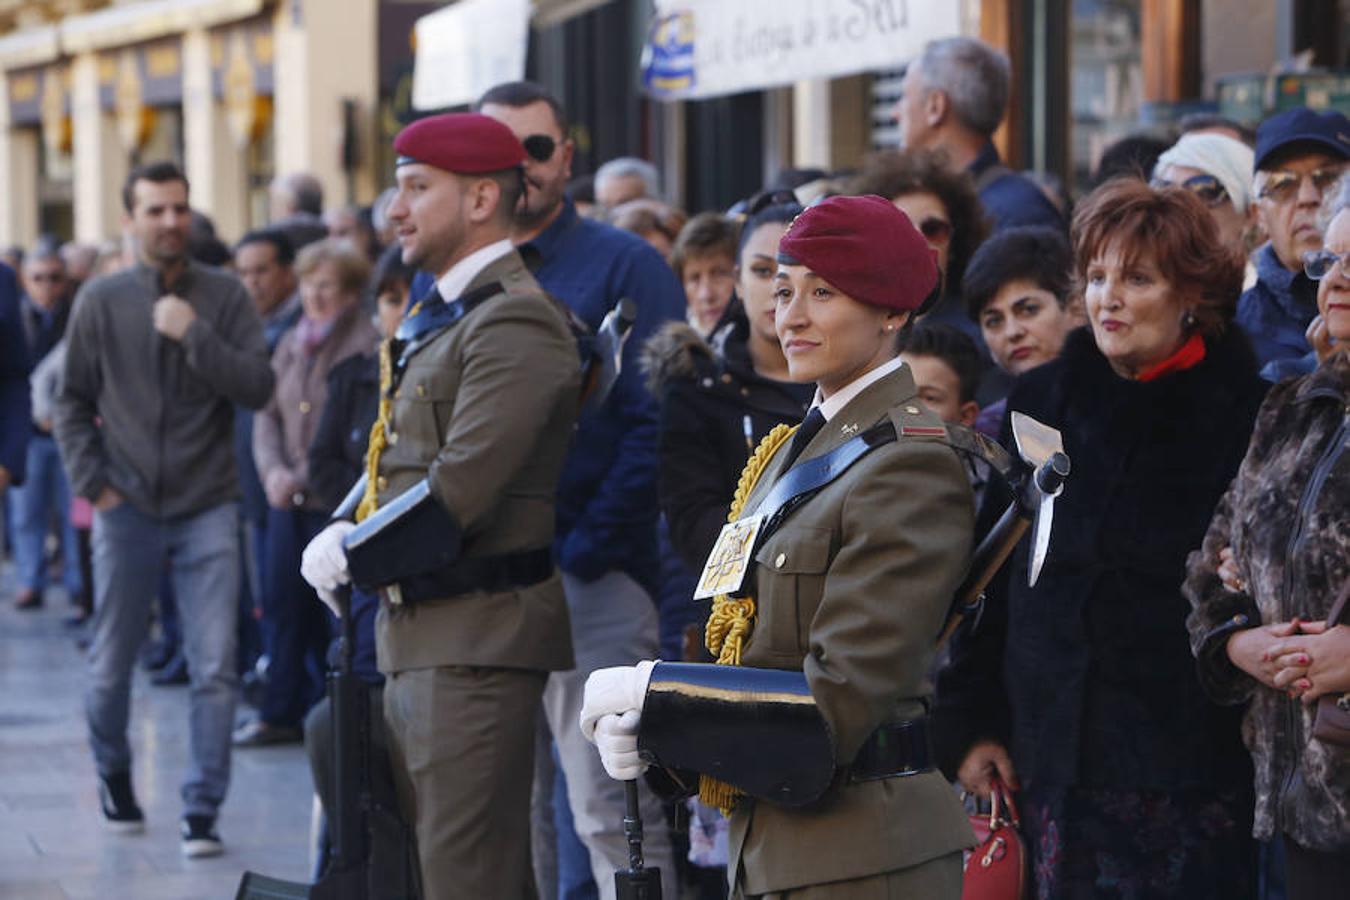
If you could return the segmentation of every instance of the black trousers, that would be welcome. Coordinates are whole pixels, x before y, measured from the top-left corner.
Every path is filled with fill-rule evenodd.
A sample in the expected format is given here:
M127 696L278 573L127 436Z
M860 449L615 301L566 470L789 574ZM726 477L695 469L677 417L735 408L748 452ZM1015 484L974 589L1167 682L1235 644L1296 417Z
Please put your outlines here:
M1334 900L1345 897L1350 890L1350 851L1336 852L1323 852L1306 849L1286 835L1282 835L1286 858L1286 900Z

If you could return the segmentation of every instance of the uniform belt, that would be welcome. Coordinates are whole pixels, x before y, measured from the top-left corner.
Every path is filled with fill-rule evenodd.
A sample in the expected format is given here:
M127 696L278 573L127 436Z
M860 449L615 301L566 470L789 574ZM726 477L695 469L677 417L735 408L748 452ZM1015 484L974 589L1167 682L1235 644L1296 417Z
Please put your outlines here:
M865 741L849 771L850 780L856 782L919 774L932 768L928 721L927 717L889 722L882 725Z
M554 567L551 552L547 547L523 552L484 557L462 558L441 570L409 577L381 588L379 592L381 599L393 605L413 604L428 600L446 598L476 591L497 592L527 587L545 580L552 575Z

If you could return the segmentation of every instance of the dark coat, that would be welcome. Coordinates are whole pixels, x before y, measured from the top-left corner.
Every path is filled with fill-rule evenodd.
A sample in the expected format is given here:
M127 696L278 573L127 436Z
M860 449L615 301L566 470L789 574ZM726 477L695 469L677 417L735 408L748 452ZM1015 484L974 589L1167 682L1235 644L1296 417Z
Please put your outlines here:
M365 460L370 431L378 413L379 397L379 364L377 353L352 356L336 364L329 374L327 398L309 452L309 482L311 491L327 510L335 509L365 470Z
M1056 507L1049 552L1035 589L1027 587L1028 541L1022 541L976 635L953 647L953 665L940 676L940 715L947 738L962 748L981 735L1006 742L1023 783L1040 786L1135 789L1246 789L1251 766L1240 740L1238 711L1213 704L1204 694L1188 644L1185 620L1190 607L1181 593L1187 555L1201 541L1215 506L1240 464L1264 390L1250 347L1237 329L1207 344L1207 357L1195 367L1144 383L1115 376L1086 328L1069 336L1061 357L1022 376L1007 405L1061 431L1074 470Z
M13 270L0 263L0 466L7 470L13 484L21 483L24 477L27 445L31 432L31 415L28 377L31 365L19 309L19 291Z
M1255 764L1255 834L1265 840L1282 831L1304 847L1328 853L1350 850L1350 749L1311 739L1311 710L1282 693L1263 686L1231 663L1225 651L1234 616L1245 616L1242 626L1325 619L1339 591L1350 579L1350 453L1350 356L1340 353L1306 377L1274 386L1261 410L1247 455L1236 479L1218 507L1201 551L1190 556L1186 593L1195 608L1187 623L1205 687L1219 703L1247 704L1246 736ZM1224 589L1217 575L1218 551L1231 545L1246 590L1232 593Z
M653 395L661 398L659 453L659 487L661 507L668 524L671 541L684 563L695 572L700 571L723 525L749 452L775 425L799 423L809 407L816 386L774 381L755 374L747 345L749 324L743 315L732 315L714 333L709 344L684 322L665 325L644 347L644 363Z

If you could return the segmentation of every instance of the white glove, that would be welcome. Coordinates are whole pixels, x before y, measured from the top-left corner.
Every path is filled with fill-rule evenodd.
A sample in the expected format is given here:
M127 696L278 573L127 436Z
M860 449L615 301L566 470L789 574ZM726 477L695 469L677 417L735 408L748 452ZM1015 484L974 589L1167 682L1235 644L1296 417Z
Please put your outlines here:
M622 666L599 669L592 672L585 685L583 705L579 717L579 725L584 737L593 743L597 743L594 734L597 722L607 714L621 715L631 710L640 713L644 703L649 680L656 661L646 660L634 666Z
M331 593L350 580L343 541L346 535L356 527L354 523L345 520L332 523L312 539L303 551L301 565L301 575L322 597L325 592ZM331 607L335 606L329 597L323 600Z
M640 724L640 711L630 709L621 715L610 713L601 717L594 727L593 738L599 752L603 766L611 778L620 781L631 781L642 775L649 766L639 758L637 746L638 740L637 735Z

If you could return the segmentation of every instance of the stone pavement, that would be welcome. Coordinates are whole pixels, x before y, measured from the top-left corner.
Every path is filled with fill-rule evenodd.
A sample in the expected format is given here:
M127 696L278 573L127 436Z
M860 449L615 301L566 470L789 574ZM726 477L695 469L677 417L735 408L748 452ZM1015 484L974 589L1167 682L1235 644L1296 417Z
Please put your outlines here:
M71 611L62 592L50 589L44 609L21 613L13 609L12 571L0 567L0 900L231 900L245 868L288 879L306 879L313 783L299 745L235 751L232 784L218 826L227 851L221 858L185 860L179 850L178 819L181 813L178 788L187 752L187 687L153 687L139 670L134 681L131 739L135 759L133 779L148 821L144 835L116 835L103 831L82 709L83 666L74 633L61 622Z

